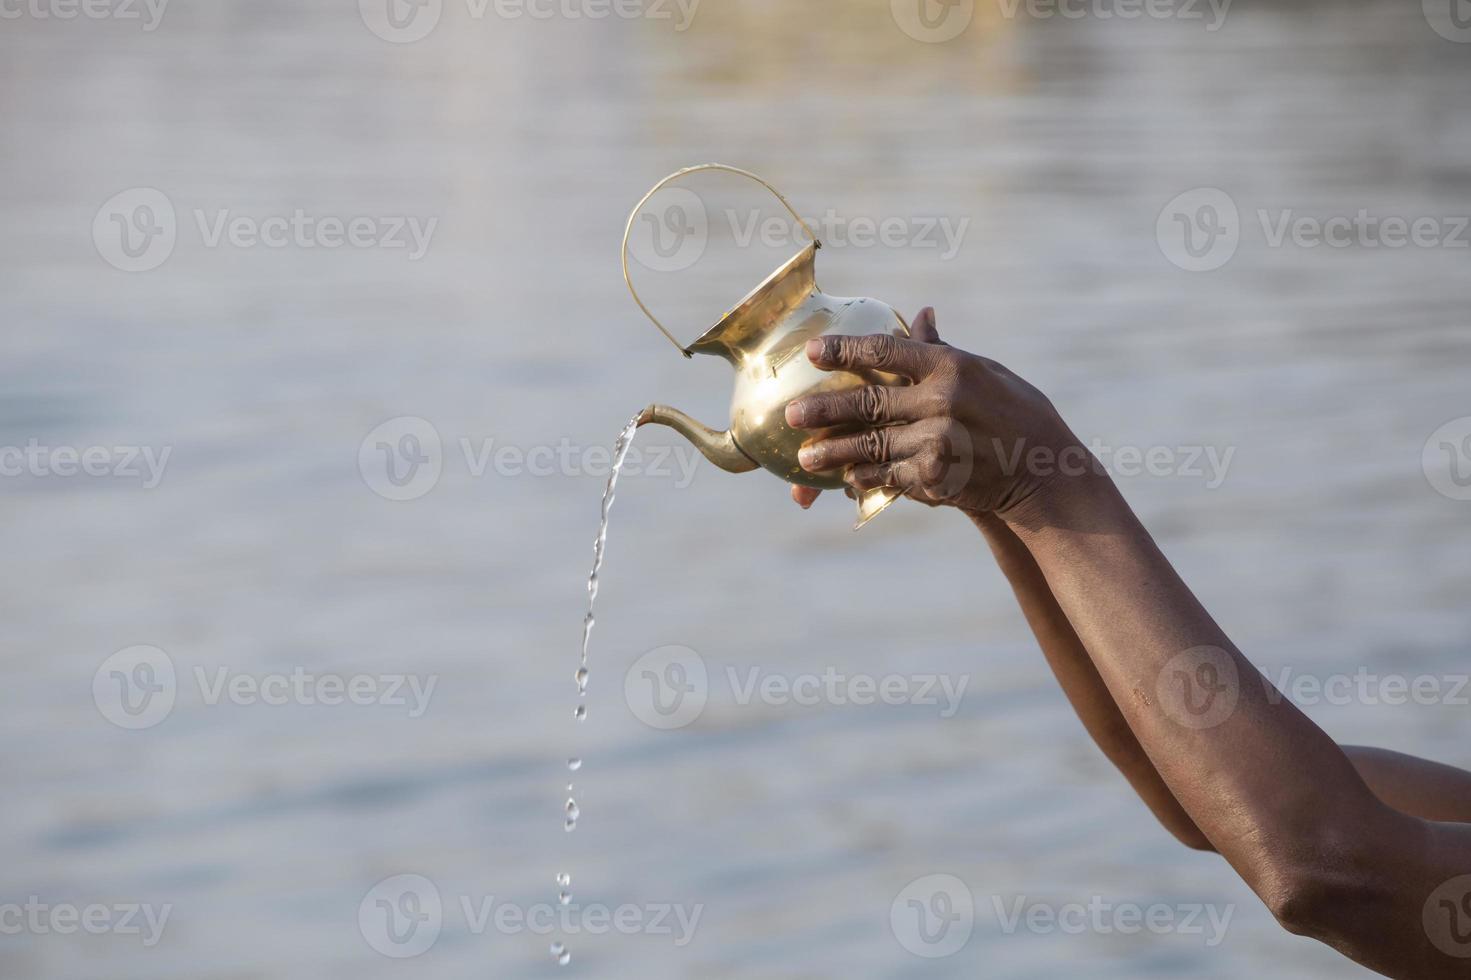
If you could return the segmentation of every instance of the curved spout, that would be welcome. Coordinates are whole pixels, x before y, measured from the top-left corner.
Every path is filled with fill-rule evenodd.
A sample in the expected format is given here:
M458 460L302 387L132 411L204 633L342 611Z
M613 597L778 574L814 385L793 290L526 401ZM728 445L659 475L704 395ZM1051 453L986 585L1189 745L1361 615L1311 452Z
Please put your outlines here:
M730 431L719 432L706 426L680 411L668 406L655 404L649 406L639 415L638 422L640 427L646 424L660 424L674 429L688 440L713 464L723 470L734 473L748 472L757 469L759 465L741 450Z

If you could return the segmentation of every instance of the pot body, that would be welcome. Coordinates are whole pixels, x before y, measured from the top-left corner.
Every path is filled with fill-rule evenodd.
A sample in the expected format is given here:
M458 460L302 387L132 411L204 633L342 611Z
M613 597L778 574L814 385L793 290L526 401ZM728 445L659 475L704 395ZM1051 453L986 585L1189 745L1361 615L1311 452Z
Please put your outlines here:
M795 429L786 423L785 408L792 399L815 393L849 390L872 384L908 384L904 378L881 372L822 371L811 363L804 349L809 340L829 334L862 335L885 333L902 337L909 333L906 323L892 307L875 299L831 297L814 288L805 298L771 326L765 342L744 352L744 356L733 364L737 372L731 407L731 432L737 445L756 463L789 483L823 489L845 488L841 470L813 473L803 469L796 458L802 445L851 431L856 427L840 427L822 430Z

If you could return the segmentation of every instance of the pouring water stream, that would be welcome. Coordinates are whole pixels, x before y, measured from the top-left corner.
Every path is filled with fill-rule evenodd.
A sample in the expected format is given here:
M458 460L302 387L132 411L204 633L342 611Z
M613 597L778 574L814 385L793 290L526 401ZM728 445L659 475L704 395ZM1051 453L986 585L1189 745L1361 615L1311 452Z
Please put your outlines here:
M591 632L595 622L594 608L599 588L599 574L604 559L610 510L614 500L618 477L640 422L641 414L632 418L624 427L614 443L611 468L601 501L599 530L594 540L592 568L587 582L588 606L584 617L579 665L574 675L579 701L572 712L577 722L585 721L587 714L585 700L589 675L588 654ZM573 784L568 782L564 827L569 833L576 829L580 811L573 794ZM559 904L566 905L571 903L571 875L560 871L556 877ZM560 964L567 965L572 955L563 942L553 942L550 947L551 956ZM582 767L582 760L575 756L568 758L566 765L569 772L576 772Z

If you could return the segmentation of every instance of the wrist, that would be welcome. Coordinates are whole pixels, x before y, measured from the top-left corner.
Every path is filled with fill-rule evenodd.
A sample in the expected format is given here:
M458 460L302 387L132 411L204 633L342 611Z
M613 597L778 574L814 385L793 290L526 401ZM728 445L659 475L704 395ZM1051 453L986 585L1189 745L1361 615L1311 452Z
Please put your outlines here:
M1112 480L1099 463L1079 472L1057 473L1031 487L1015 502L996 512L996 517L1019 536L1025 537L1052 528L1104 532L1118 527L1132 515Z

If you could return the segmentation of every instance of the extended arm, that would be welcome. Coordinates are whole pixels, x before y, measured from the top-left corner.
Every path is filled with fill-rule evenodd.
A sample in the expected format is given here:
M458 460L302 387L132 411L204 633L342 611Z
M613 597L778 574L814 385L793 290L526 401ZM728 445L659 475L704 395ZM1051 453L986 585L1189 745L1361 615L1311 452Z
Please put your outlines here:
M1136 739L1029 551L1009 527L992 513L978 513L971 516L984 535L1013 592L1047 662L1088 734L1119 770L1164 827L1190 848L1213 851L1212 845L1175 798Z
M1440 922L1434 902L1450 900L1447 916L1460 916L1465 895L1438 896L1460 876L1471 873L1471 825L1423 820L1390 807L1371 791L1347 755L1290 702L1278 697L1202 608L1108 480L1091 476L1027 496L1007 513L1008 522L1030 551L1138 741L1194 823L1290 930L1322 939L1360 962L1394 977L1466 976L1468 964L1446 952L1456 934L1438 944L1431 924ZM1446 919L1447 930L1460 926L1459 919Z
M1028 549L1007 524L993 513L969 515L981 530L1008 581L1048 663L1088 733L1120 771L1166 829L1186 845L1203 851L1215 849L1181 806L1142 748ZM1430 820L1471 823L1471 772L1388 750L1357 746L1341 747L1366 785L1381 801L1404 813Z
M883 338L828 338L808 346L818 366L875 368L907 375L914 386L814 396L788 407L790 424L818 428L841 424L870 426L854 435L828 439L809 448L803 463L816 471L847 465L853 487L899 486L919 499L997 516L1025 547L1062 615L1049 609L1026 565L1017 565L1030 598L1023 601L1074 703L1084 703L1084 720L1171 829L1188 838L1182 815L1226 858L1290 930L1318 937L1372 968L1402 977L1466 976L1471 955L1471 826L1446 820L1465 812L1465 775L1363 749L1357 764L1253 669L1179 578L1113 486L1040 393L996 363L938 345ZM1039 449L1055 461L1073 460L1077 476L1045 479L1016 461ZM1096 688L1099 681L1139 749L1131 749ZM1140 763L1141 751L1181 810L1175 813ZM1098 681L1081 668L1079 649L1089 657ZM1358 768L1371 773L1379 789L1372 792Z

